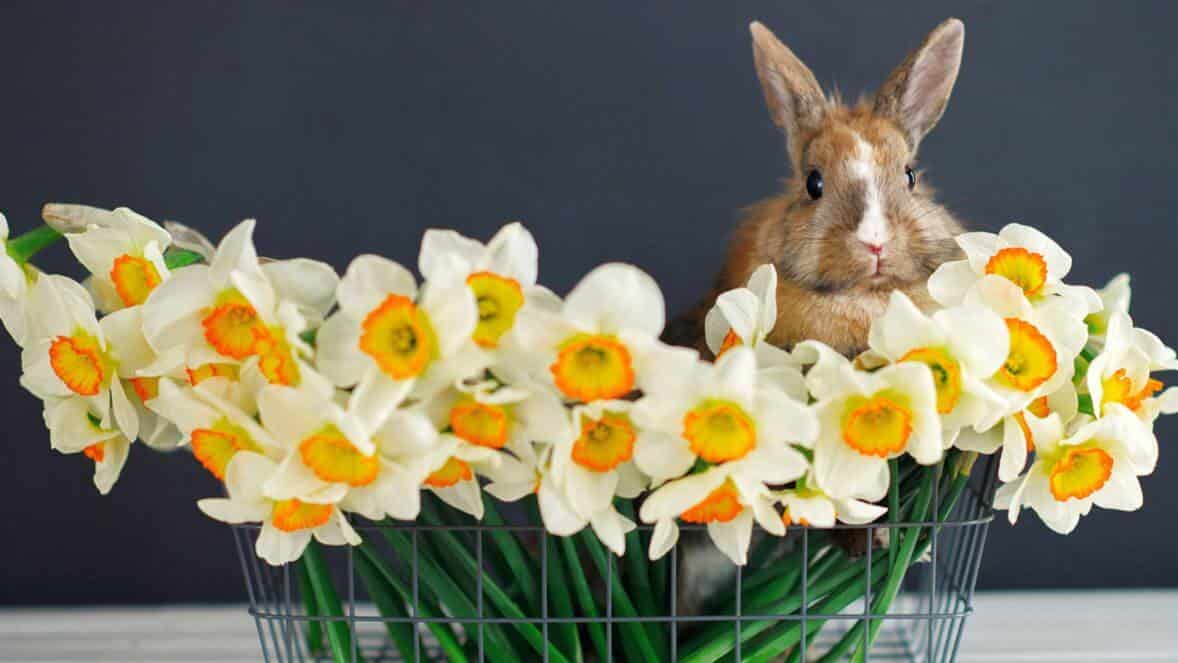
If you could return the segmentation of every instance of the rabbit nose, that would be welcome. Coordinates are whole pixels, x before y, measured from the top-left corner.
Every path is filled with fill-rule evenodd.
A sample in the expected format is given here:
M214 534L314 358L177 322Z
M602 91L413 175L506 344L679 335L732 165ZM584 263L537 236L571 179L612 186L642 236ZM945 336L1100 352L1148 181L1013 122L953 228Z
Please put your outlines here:
M874 255L879 256L883 253L884 245L870 242L864 242L864 246Z

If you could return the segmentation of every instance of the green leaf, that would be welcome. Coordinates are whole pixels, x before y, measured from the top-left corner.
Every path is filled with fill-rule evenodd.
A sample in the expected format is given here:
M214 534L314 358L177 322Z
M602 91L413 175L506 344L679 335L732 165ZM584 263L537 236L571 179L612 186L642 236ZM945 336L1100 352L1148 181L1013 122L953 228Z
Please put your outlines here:
M576 597L583 613L586 617L594 620L599 619L600 615L588 583L573 537L560 537L560 544L569 569L569 574ZM606 661L610 660L606 637L603 624L595 621L585 624L598 655L598 661Z
M204 262L204 256L194 251L183 249L179 249L173 247L166 252L164 258L165 266L170 270L176 270L191 265Z
M381 616L385 618L384 624L389 635L401 656L402 660L412 660L416 650L416 642L413 626L408 620L409 616L404 603L391 596L391 590L380 573L365 554L358 554L354 557L356 570L365 586L368 594L375 604Z
M304 562L298 562L298 575L301 593L304 603L306 613L308 617L319 617L320 613L315 598L310 576ZM311 620L307 624L307 632L306 636L308 650L314 654L321 653L323 648L323 630L321 621Z
M578 536L588 551L595 564L600 575L604 578L608 575L612 577L612 594L615 610L621 617L637 617L638 613L619 577L620 573L616 571L609 573L606 568L610 561L604 548L592 532L583 530ZM663 660L665 656L658 654L642 622L624 622L619 625L620 630L624 633L628 644L633 650L627 650L628 655L632 654L637 660L655 662Z
M319 542L312 540L304 551L302 558L309 575L315 600L323 616L333 618L325 623L333 660L337 663L345 663L362 660L357 652L353 660L353 646L350 626L344 619L342 608L327 567L322 557Z

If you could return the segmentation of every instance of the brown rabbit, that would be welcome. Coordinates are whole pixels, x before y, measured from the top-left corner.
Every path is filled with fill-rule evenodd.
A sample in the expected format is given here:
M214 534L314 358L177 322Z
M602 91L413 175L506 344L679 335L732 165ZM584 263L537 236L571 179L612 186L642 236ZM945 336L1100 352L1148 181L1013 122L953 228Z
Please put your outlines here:
M932 190L916 175L915 158L921 140L942 116L959 70L965 28L958 19L949 19L934 29L925 40L889 77L874 99L850 107L824 94L810 70L762 24L751 24L755 64L772 119L786 134L793 175L786 183L784 192L748 207L731 243L727 260L712 292L692 311L672 323L664 337L668 342L694 346L706 353L702 321L719 292L744 285L753 271L762 264L773 263L778 271L778 318L768 341L787 348L807 338L823 341L850 357L865 349L871 319L884 311L891 290L901 289L920 305L931 304L924 285L933 270L958 252L953 237L962 230L957 220L933 199ZM684 535L679 609L688 614L697 612L732 573L732 564L698 535ZM842 545L861 554L867 542L852 538Z
M668 342L699 347L703 352L703 317L721 291L743 286L754 269L765 263L774 263L779 274L777 323L768 341L787 348L807 338L822 341L851 356L865 349L870 320L884 310L890 290L901 289L921 306L930 303L924 284L934 269L957 254L953 236L962 230L957 220L933 199L933 192L917 174L915 160L919 144L943 114L959 70L965 29L958 19L950 19L937 26L891 75L874 98L850 107L824 94L810 70L763 25L750 24L756 68L772 120L786 135L792 172L782 193L749 206L732 240L726 262L711 293L696 307L671 325L666 335Z

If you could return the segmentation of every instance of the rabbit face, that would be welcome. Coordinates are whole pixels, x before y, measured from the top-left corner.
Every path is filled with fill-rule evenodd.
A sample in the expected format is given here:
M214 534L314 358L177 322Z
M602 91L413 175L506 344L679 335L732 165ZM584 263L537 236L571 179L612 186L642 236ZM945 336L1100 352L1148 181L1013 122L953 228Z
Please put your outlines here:
M788 188L794 202L781 220L779 253L775 260L787 278L817 291L890 290L923 280L955 250L951 237L956 227L946 211L933 201L914 169L913 151L900 128L890 119L876 116L869 108L834 107L826 112L819 127L803 140Z

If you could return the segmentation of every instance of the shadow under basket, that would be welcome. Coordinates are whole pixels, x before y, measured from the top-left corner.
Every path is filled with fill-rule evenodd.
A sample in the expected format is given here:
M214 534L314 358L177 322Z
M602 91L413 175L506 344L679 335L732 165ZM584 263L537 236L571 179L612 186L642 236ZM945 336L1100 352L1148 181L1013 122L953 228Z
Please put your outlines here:
M784 538L754 535L746 567L732 566L732 576L687 615L681 595L693 569L682 564L683 540L658 562L645 558L652 527L643 525L627 536L627 555L619 558L602 547L588 529L570 538L545 534L532 498L500 513L491 501L481 523L428 496L418 523L353 522L365 543L359 547L310 545L300 561L273 568L253 555L258 525L232 528L265 661L690 661L954 661L971 604L992 510L996 464L984 457L962 471L959 453L930 468L892 466L898 489L884 501L907 520L884 518L874 524L821 529L792 526Z

